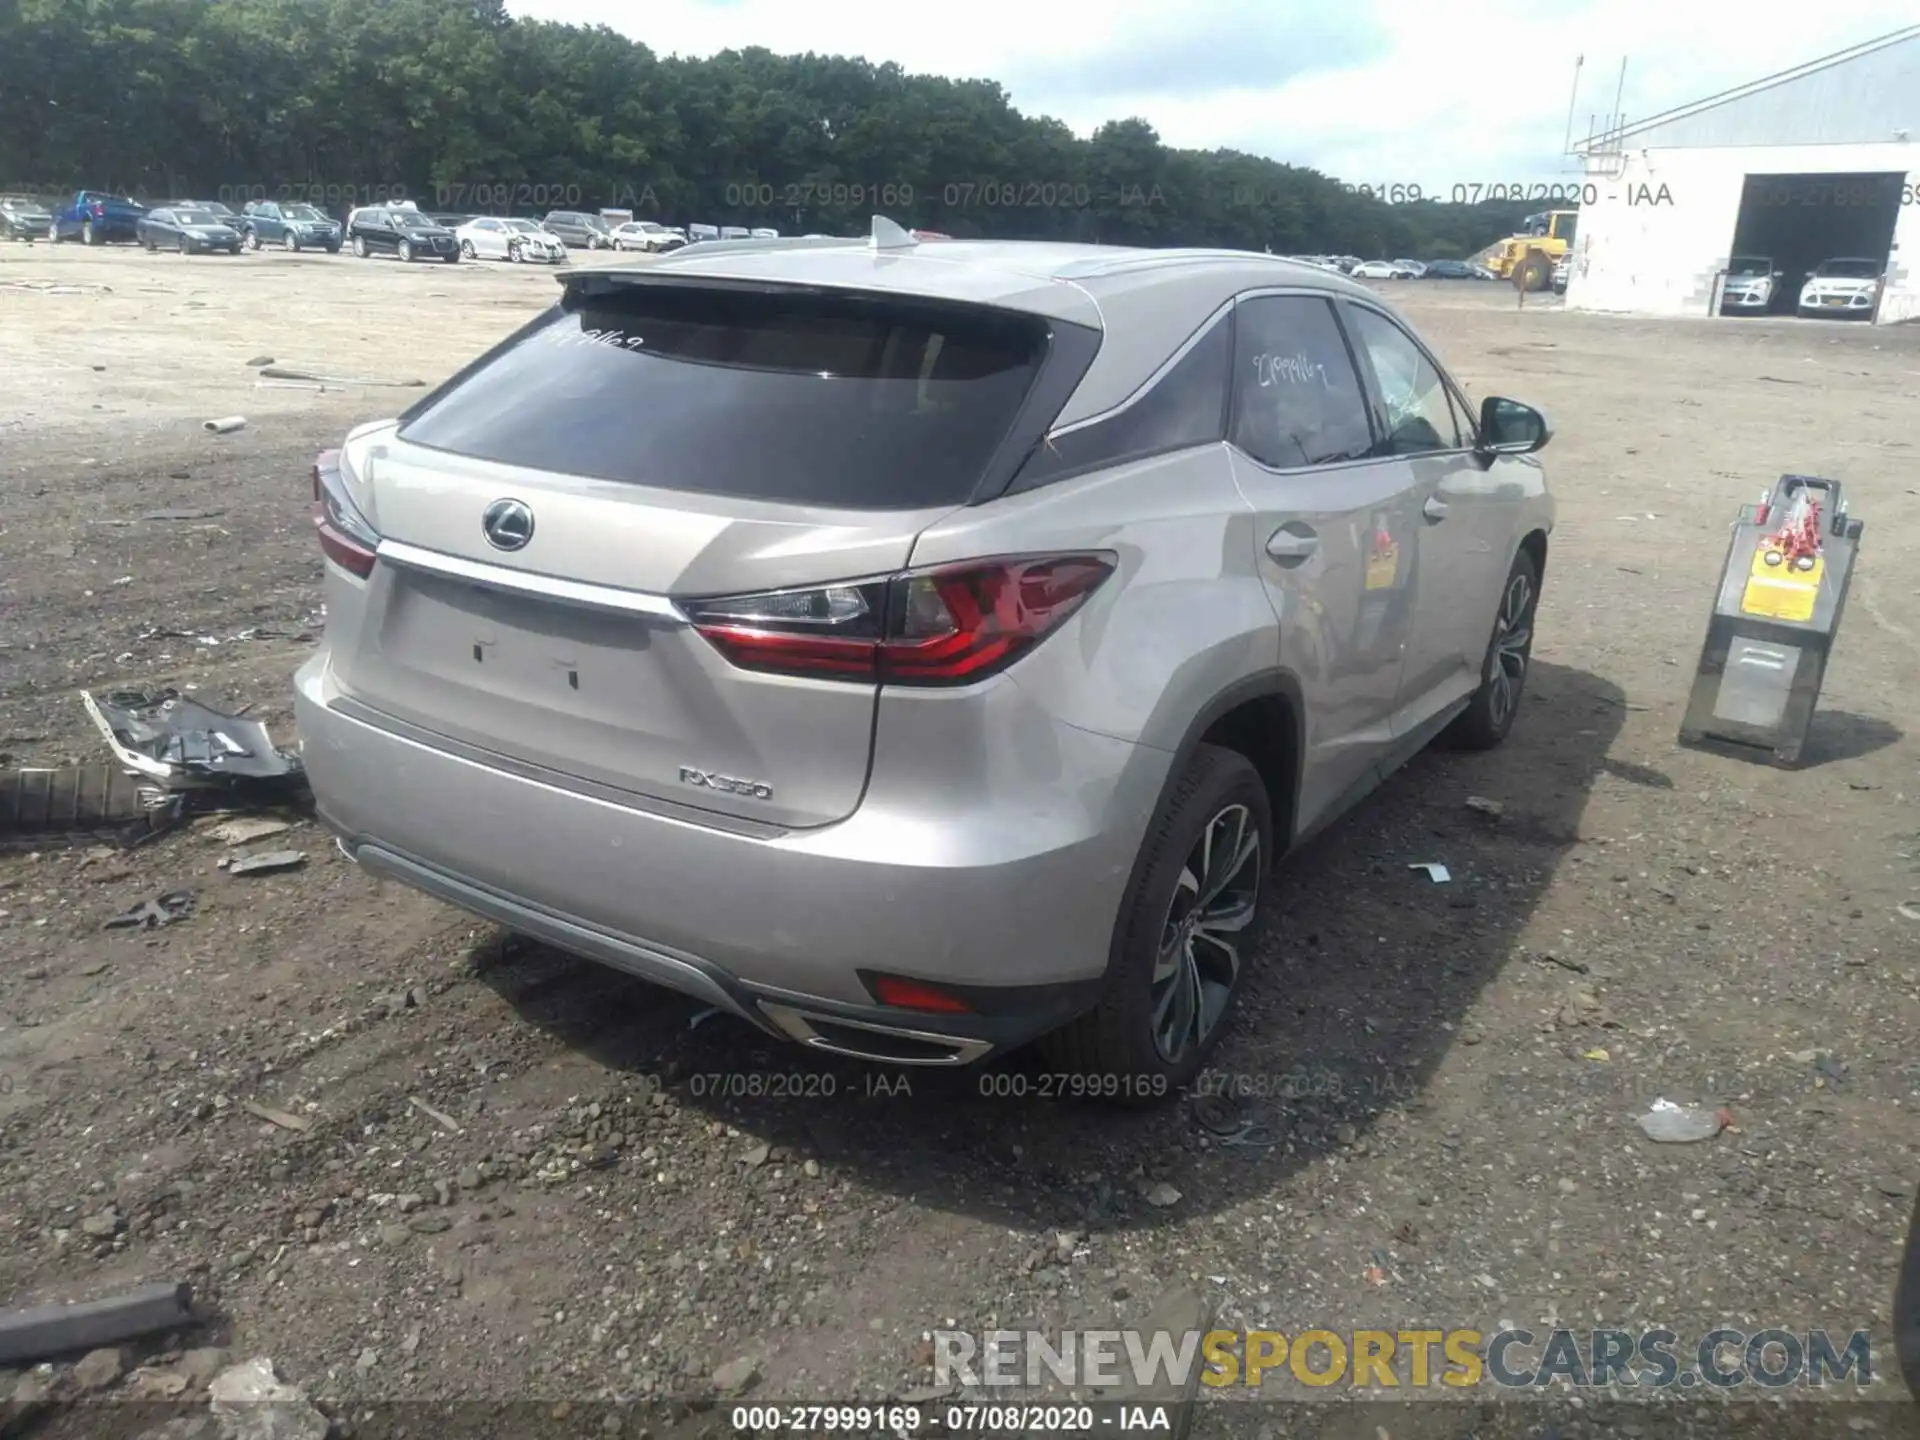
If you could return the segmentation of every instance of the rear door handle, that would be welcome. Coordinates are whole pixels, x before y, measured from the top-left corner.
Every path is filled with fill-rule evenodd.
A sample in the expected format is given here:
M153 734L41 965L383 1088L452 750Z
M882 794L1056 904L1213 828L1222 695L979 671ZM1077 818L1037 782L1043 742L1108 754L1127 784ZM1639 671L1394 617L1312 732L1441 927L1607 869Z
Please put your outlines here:
M1281 563L1303 561L1317 553L1319 541L1316 534L1302 526L1297 529L1281 528L1271 536L1266 547L1268 554Z
M1436 495L1428 498L1423 507L1423 514L1430 523L1437 523L1445 519L1449 512L1449 508L1446 502Z

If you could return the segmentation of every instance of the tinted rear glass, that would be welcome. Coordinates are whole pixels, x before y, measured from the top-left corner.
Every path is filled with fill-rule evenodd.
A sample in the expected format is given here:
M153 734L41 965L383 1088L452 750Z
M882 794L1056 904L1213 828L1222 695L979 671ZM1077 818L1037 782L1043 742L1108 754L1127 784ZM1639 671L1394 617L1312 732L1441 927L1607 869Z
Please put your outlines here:
M966 501L1015 417L1046 348L1046 328L1036 318L976 307L932 305L853 295L708 289L675 285L617 284L594 296L572 291L548 319L507 343L410 417L400 434L410 442L490 461L707 494L852 508L915 508Z

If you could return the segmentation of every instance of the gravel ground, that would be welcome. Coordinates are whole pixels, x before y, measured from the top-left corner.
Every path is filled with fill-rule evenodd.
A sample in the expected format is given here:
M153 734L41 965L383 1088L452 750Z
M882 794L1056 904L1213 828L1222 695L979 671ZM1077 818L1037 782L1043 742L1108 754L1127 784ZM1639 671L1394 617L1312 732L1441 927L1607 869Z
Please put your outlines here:
M1143 1115L1039 1095L1046 1080L1018 1060L982 1077L893 1072L819 1060L610 971L514 941L433 901L360 875L307 819L265 844L307 853L297 872L234 878L206 821L131 852L84 844L0 856L0 1282L14 1304L98 1297L147 1280L189 1280L217 1313L210 1326L103 1361L23 1374L26 1393L127 1395L258 1354L341 1415L377 1402L539 1401L543 1423L597 1402L704 1394L749 1371L755 1399L884 1398L927 1384L930 1330L1131 1325L1171 1291L1198 1290L1226 1328L1651 1327L1871 1331L1881 1384L1837 1394L1853 1432L1897 1430L1910 1414L1857 1403L1897 1389L1887 1334L1893 1266L1920 1169L1920 920L1920 748L1904 728L1920 704L1920 478L1912 432L1920 331L1791 322L1639 322L1513 305L1503 286L1388 286L1476 394L1510 393L1548 409L1560 430L1545 457L1561 503L1525 714L1499 753L1424 756L1280 875L1259 966L1217 1068L1240 1096L1232 1125L1185 1098ZM0 259L0 477L0 764L101 759L77 689L184 687L291 735L289 678L322 623L306 467L351 424L404 407L410 388L256 389L257 358L340 376L435 382L551 300L552 275L504 265L416 266L316 256L215 259L11 246ZM1786 773L1674 745L1731 512L1787 469L1841 477L1868 529L1805 769ZM1466 1435L1464 1411L1328 1404L1260 1420L1273 1434ZM1729 1110L1733 1125L1708 1143L1656 1146L1634 1123L1658 1097ZM194 889L192 917L158 931L102 931L102 921L153 894ZM1535 1412L1512 1403L1472 1423L1489 1436ZM231 413L249 427L214 437L199 422ZM1447 864L1444 886L1408 866Z

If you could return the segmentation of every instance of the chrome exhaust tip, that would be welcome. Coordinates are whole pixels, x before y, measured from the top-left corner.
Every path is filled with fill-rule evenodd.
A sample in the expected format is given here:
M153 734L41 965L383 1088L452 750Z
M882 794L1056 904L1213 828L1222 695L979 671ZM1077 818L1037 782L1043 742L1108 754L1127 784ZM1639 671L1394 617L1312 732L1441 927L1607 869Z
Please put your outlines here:
M879 1064L933 1066L965 1066L982 1058L995 1048L992 1042L809 1012L762 1000L758 1008L783 1035L809 1048Z

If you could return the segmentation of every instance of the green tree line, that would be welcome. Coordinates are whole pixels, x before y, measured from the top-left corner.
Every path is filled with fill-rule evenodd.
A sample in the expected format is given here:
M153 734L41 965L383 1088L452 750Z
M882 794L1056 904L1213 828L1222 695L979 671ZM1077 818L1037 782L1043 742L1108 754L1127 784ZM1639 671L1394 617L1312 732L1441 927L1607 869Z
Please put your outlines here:
M665 58L612 30L513 19L499 0L0 0L0 185L56 192L105 187L147 197L308 199L329 209L404 195L429 210L510 213L626 205L641 219L773 227L785 232L863 233L873 213L952 234L1423 258L1472 255L1544 202L1461 204L1412 198L1418 186L1381 196L1303 167L1231 150L1172 149L1141 118L1114 119L1083 140L1058 120L1021 114L998 83L920 75L850 57L740 49L704 59Z

